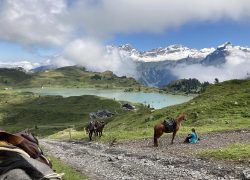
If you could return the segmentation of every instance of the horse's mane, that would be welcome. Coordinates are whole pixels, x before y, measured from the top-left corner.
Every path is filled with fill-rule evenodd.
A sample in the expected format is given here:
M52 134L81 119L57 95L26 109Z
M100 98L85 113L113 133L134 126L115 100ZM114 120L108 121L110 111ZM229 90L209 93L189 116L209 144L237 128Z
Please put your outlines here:
M180 122L185 119L186 119L186 115L183 113L182 113L176 118L176 122Z

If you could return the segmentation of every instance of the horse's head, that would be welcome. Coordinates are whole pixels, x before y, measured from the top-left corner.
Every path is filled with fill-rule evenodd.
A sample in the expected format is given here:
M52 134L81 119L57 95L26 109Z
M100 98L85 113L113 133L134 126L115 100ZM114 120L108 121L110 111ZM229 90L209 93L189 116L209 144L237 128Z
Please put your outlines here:
M184 121L188 120L187 119L186 115L182 113L182 114L177 117L177 121L179 122Z

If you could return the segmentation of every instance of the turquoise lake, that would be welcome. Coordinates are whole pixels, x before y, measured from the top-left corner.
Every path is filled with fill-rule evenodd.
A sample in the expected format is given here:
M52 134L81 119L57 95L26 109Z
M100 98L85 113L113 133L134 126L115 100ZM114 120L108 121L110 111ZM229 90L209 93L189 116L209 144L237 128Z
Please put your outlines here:
M150 93L140 92L124 92L123 90L109 89L103 89L81 88L27 88L29 89L24 89L21 91L27 91L37 93L41 95L60 95L64 97L76 96L89 95L94 95L113 99L137 103L141 103L146 105L150 104L150 107L152 107L156 109L161 109L161 108L181 103L186 102L192 99L194 97L190 96L173 95L167 94L162 94L154 92Z

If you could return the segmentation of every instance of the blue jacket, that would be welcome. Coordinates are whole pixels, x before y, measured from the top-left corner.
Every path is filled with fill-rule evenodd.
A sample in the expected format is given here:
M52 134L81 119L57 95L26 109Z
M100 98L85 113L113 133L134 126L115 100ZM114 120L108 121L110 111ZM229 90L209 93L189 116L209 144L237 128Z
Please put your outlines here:
M192 132L191 134L191 138L190 143L196 143L198 138L196 133Z

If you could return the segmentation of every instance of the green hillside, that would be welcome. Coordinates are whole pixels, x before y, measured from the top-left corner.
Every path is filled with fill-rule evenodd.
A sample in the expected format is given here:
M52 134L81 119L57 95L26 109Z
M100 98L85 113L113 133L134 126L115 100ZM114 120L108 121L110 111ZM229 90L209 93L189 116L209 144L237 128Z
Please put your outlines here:
M19 84L19 83L31 78L31 75L24 72L24 70L20 68L16 69L0 68L0 85L9 86L14 86Z
M125 116L121 116L109 123L108 130L112 136L123 134L124 138L131 138L152 137L153 131L153 126L157 123L163 121L167 117L177 117L181 113L185 113L188 120L184 122L182 127L179 133L187 134L187 132L190 132L190 128L195 127L199 133L211 131L220 131L236 129L250 129L250 80L232 80L214 85L209 85L206 91L188 102L182 104L164 108L153 112L145 109L143 111L136 113L131 113ZM123 130L126 132L118 132ZM118 131L117 133L113 131Z
M119 77L114 74L110 71L102 72L104 73L95 72L91 72L82 67L72 66L64 67L53 70L44 71L28 74L19 69L12 69L0 68L0 84L3 85L18 87L40 87L44 86L49 87L83 87L118 88L124 88L131 87L135 89L139 89L144 87L133 78L129 78L125 76Z
M73 137L78 138L86 137L86 134L82 130L89 118L88 116L89 112L106 109L116 114L112 118L108 120L108 124L105 128L105 136L102 138L107 140L115 137L119 139L130 139L148 137L152 137L153 130L153 126L167 117L175 117L181 113L186 113L188 119L183 125L179 133L185 133L189 132L191 127L196 127L199 132L217 131L235 129L241 129L250 128L250 80L233 80L214 85L210 85L205 92L186 103L169 107L154 111L142 105L136 105L137 111L125 111L120 108L120 102L108 99L101 98L94 96L86 96L65 98L58 96L51 96L39 97L39 95L28 93L20 93L13 90L5 90L0 91L0 126L4 129L15 131L28 127L33 127L36 125L41 128L36 130L39 135L50 135L67 128L71 125L75 125L75 136L73 132ZM63 132L54 135L53 137L63 137Z
M208 82L201 83L198 79L192 78L194 79L189 78L191 79L182 79L173 81L165 87L161 89L169 93L180 94L180 93L191 94L198 94L204 92L206 88L209 84Z
M119 102L109 99L102 98L95 96L88 96L72 97L64 98L60 96L41 96L31 93L21 93L14 90L2 90L0 93L0 129L3 129L11 131L16 131L21 130L27 128L32 128L41 127L41 129L38 129L37 133L41 135L48 135L73 125L77 128L83 129L83 128L89 120L89 112L95 112L99 110L108 110L114 113L124 114L129 113L121 110Z

